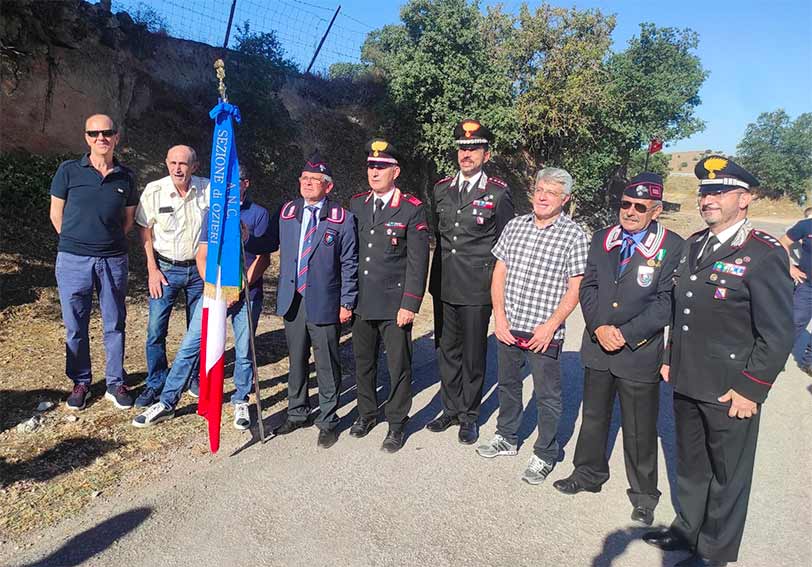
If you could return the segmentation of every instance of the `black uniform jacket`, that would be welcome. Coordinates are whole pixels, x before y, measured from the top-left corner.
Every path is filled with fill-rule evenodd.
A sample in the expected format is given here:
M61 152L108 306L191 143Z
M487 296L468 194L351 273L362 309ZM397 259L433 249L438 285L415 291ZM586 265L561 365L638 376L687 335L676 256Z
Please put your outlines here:
M490 286L495 260L491 252L505 226L514 216L514 208L510 189L505 182L495 177L489 177L483 172L477 186L470 189L466 195L460 195L458 180L461 176L443 179L434 186L436 230L437 245L433 259L429 289L438 304L440 299L445 302L460 305L491 305Z
M788 257L782 246L771 235L754 229L747 220L737 234L697 267L696 258L709 233L707 229L689 237L676 274L674 293L674 316L669 354L671 382L676 392L701 401L718 403L717 398L732 389L754 402L763 403L778 374L782 369L792 348L794 333L792 311L793 284L788 272Z
M598 370L608 370L620 378L651 383L659 381L659 371L663 357L663 340L664 328L671 323L673 275L683 254L684 239L653 221L620 278L618 278L618 266L622 240L622 228L618 225L598 231L593 237L587 259L587 266L580 288L580 303L586 326L582 340L581 355L584 366ZM602 325L618 326L627 343L622 349L612 352L605 351L596 339L595 330Z
M428 270L429 248L428 227L423 203L415 196L405 193L396 188L388 203L378 214L374 224L372 218L374 207L374 194L370 191L357 194L350 200L350 211L356 216L359 235L359 298L355 313L364 319L371 320L396 319L398 310L402 308L418 313L424 295Z

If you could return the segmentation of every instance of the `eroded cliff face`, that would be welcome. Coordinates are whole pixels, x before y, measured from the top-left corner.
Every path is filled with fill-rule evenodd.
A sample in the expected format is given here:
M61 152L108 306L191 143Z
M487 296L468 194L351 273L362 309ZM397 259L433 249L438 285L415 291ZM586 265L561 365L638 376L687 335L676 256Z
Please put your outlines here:
M180 115L205 112L216 97L216 83L211 63L221 54L219 50L206 45L149 33L144 26L135 25L126 13L115 15L96 5L77 0L44 1L30 0L3 0L0 24L0 89L2 100L0 107L0 151L22 149L35 153L82 152L86 148L82 133L84 117L99 112L111 115L120 125L123 141L127 142L129 127L157 108L164 112L172 109L171 99L184 100L177 110Z

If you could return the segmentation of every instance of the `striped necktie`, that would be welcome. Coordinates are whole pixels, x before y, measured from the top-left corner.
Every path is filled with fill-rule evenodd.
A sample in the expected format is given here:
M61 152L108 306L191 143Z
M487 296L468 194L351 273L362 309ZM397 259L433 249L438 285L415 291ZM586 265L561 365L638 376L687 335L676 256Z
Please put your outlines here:
M618 278L622 275L630 262L634 250L635 240L630 236L625 236L623 242L620 253L618 268Z
M307 277L309 258L313 248L314 236L316 232L318 217L317 219L318 207L314 206L307 206L306 208L310 213L310 217L303 242L298 266L297 281L297 292L304 296L307 281Z

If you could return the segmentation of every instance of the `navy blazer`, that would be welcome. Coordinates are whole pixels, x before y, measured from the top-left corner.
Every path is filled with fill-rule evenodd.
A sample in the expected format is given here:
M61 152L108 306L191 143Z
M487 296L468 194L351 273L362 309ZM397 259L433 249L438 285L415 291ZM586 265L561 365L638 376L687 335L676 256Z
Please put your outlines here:
M339 324L339 310L341 305L355 306L358 293L358 252L355 217L338 203L327 198L320 211L313 251L309 257L307 287L304 294L308 322L316 324ZM287 314L295 298L299 256L299 243L302 225L304 199L300 197L283 205L271 223L267 234L259 238L250 238L245 245L246 250L256 253L280 251L280 269L277 293L277 314L283 316Z

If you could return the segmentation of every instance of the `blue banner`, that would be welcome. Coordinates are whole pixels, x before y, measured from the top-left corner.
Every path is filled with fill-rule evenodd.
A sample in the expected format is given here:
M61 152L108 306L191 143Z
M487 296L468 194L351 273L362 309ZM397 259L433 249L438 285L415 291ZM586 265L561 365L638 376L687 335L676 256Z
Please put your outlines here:
M237 299L242 285L239 169L236 144L234 137L233 121L240 123L241 119L238 107L222 101L210 111L210 117L215 121L211 159L210 182L210 206L208 218L208 248L206 270L206 294L214 298L219 275L219 283L226 301Z

